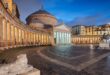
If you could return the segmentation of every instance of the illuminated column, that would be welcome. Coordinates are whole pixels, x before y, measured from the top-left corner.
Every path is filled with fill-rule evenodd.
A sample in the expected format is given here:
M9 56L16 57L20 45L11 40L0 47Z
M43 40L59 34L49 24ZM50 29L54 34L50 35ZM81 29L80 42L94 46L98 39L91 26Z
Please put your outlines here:
M33 43L33 33L31 31L31 46Z
M49 45L48 38L49 35L47 35L47 45Z
M43 32L41 35L41 43L43 46Z
M41 32L39 35L39 45L41 45Z
M57 32L57 44L59 44L59 32Z
M12 44L10 45L14 46L15 42L15 38L14 31L14 27L15 26L11 25L11 36Z
M33 43L33 33L31 31L31 46Z
M35 45L35 33L33 33L33 45Z
M43 40L43 45L45 45L45 34L43 34L42 39L43 39L42 42Z
M28 37L29 39L28 32L29 31L26 31L26 36L27 44L26 44L27 46L29 42Z
M46 33L44 36L44 42L46 46Z
M35 33L35 44L37 44L37 33Z
M30 31L30 43L32 46L32 33Z
M24 31L22 29L22 43L24 46Z
M21 32L21 45L23 45L23 40L22 35L23 37L22 28L20 34Z
M32 39L31 37L32 41L32 44L34 44L34 33L32 33Z
M20 45L22 45L22 29L19 30L20 36Z
M67 32L66 36L67 34L67 41L69 44L69 36Z
M66 40L65 35L65 31L64 34L64 45L66 43L65 38Z
M21 30L20 32L21 29L19 27L18 31L19 35L18 33L19 41L19 45L21 45Z
M41 34L41 33L38 34L38 40L39 38L38 42L40 46L41 44L41 36L40 38Z
M47 34L45 34L45 45L47 45Z
M67 34L66 36L67 33L65 31L65 44L67 44Z
M29 40L31 46L31 32L29 32Z
M10 46L11 40L11 28L10 23L7 23L7 34L8 32L7 36L8 46Z
M28 46L30 43L30 32L28 32Z
M28 32L26 30L26 46L28 43Z
M26 39L26 30L24 30L24 38L25 46L27 42Z
M48 35L47 33L46 40L47 46L48 44Z
M30 32L28 32L28 43L30 46Z
M42 45L42 32L40 35L40 45Z
M20 37L19 28L17 28L17 32L18 36L17 34L18 38L17 36L18 40L18 46L20 43Z
M14 27L15 31L15 46L17 43L17 31L16 27Z
M49 45L49 40L48 42L49 34L47 34L47 45Z
M43 32L41 35L41 43L43 46Z
M36 43L36 34L34 32L34 46Z
M39 41L38 32L36 34L36 43L38 46Z
M4 18L3 23L3 38L4 46L6 46L7 42L6 44L7 38L7 24Z
M44 39L43 41L44 36L43 32L41 38L42 36L42 46L44 43Z
M3 19L0 15L0 47L4 46L3 45Z

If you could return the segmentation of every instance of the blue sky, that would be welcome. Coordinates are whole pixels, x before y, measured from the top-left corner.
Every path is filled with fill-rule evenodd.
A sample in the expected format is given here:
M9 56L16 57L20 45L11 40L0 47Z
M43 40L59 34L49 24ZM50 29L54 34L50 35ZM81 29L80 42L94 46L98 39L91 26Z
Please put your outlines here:
M46 10L56 17L57 18L59 22L63 22L62 21L69 25L83 24L86 25L98 25L108 23L110 23L110 0L15 0L16 4L17 3L21 16L21 20L24 22L25 22L25 18L32 13L40 9L43 4L45 10Z

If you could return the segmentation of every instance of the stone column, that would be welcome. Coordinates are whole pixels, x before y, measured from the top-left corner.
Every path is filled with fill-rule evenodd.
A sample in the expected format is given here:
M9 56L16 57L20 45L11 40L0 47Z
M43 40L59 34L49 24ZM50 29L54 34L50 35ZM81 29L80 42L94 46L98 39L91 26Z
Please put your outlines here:
M28 43L30 46L30 32L28 32Z
M18 43L18 38L17 27L15 27L15 45L19 44Z
M31 32L29 32L29 43L31 46Z
M29 32L25 31L25 36L26 46L28 43L28 33Z
M38 46L39 40L39 35L40 34L36 33L36 42Z
M36 45L38 45L38 33L36 33L36 39L35 42L36 40Z
M41 36L40 38L41 33L39 33L38 36L38 40L39 46L41 43Z
M19 30L19 45L21 45L21 29L19 28L18 32Z
M18 45L20 45L20 35L19 28L17 28L17 32L18 36L17 34L18 38L17 36L18 40Z
M3 45L3 19L0 15L0 47L4 46Z
M37 46L37 41L38 37L37 39L37 33L35 33L35 43Z
M22 45L24 45L24 31L22 29Z
M4 44L3 42L5 48L7 45L7 23L5 19L3 21L3 40Z
M32 41L32 46L34 43L34 33L32 33L32 39L31 37Z
M17 28L17 45L19 45L19 28Z
M47 33L45 36L45 43L47 46Z
M43 45L43 32L41 35L41 45Z
M12 24L11 27L11 42L12 40L11 46L13 47L15 42L14 39L15 39L14 32L14 28Z
M8 46L10 46L11 40L11 27L9 21L7 24L7 38Z
M22 33L22 28L20 32L21 34L21 45L23 45Z

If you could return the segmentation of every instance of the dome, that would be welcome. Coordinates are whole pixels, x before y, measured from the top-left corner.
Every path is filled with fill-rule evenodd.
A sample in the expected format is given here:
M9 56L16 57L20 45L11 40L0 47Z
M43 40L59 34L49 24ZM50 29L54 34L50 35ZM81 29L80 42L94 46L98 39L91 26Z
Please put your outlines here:
M45 14L52 15L50 13L44 10L39 9L41 10L35 12L30 15L33 16L31 15L41 14Z
M57 21L57 19L52 15L48 12L45 10L41 9L37 11L28 16L26 20L28 25L32 24L30 23L36 23L34 25L38 23L38 22L44 24L45 25L49 25L53 26L56 25Z

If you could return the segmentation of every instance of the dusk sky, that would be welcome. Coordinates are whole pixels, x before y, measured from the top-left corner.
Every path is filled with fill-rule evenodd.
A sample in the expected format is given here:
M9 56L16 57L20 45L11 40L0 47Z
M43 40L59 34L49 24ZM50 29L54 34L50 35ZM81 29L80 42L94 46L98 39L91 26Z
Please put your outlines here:
M40 9L43 4L44 9L49 12L57 18L59 22L63 22L62 21L69 25L83 24L86 25L98 25L108 23L110 23L110 0L15 0L16 4L17 3L20 13L21 19L24 23L25 22L25 18L32 13Z

